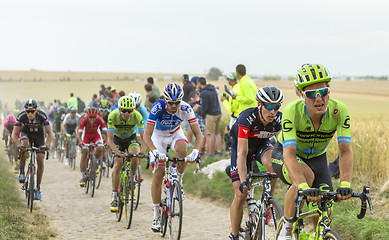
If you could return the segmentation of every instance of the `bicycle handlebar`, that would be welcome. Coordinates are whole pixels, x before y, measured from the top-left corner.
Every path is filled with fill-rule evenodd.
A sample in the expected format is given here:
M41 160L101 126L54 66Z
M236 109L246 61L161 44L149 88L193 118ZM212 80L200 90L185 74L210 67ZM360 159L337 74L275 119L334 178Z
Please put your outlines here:
M257 172L259 173L250 172L246 174L246 179L253 178L278 178L278 175L277 177L276 173L264 171L265 172Z
M370 187L367 185L365 185L362 192L352 192L351 197L361 198L361 210L360 212L357 216L358 219L362 219L365 215L367 207L367 202L369 205L371 215L372 213L373 215L373 210L369 190L370 192ZM296 211L294 216L288 221L292 222L296 222L299 217L300 213L300 208L301 202L307 198L309 194L308 190L306 190L298 189L298 193L296 197L295 196L295 200L296 206L295 204ZM337 200L337 197L338 193L336 192L321 192L320 196L321 196L322 201L326 202L332 200Z
M28 148L24 146L19 146L18 149L18 159L20 159L20 154L23 148L24 149L28 151L32 151L37 152L43 149L44 149L44 150L46 153L46 160L48 160L49 156L49 152L50 152L48 148L42 148L32 147Z

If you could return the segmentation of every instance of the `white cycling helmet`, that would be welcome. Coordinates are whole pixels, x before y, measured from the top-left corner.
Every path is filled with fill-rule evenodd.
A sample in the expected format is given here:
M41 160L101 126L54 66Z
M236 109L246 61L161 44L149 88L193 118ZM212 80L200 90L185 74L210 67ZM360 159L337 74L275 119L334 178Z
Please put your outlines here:
M264 103L277 104L281 104L283 101L284 97L282 91L278 88L274 86L269 87L267 86L264 87L259 89L256 95L256 98L258 102Z
M136 106L140 105L142 100L140 93L139 93L135 91L134 91L130 93L129 96L130 97L134 99Z

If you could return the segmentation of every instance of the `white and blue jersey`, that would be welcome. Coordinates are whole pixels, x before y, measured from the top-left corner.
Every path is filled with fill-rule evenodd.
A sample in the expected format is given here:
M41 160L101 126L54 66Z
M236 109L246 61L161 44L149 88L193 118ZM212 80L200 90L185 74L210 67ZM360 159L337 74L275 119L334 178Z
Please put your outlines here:
M155 126L155 130L160 131L166 133L172 134L180 129L180 125L184 120L188 120L189 123L193 123L197 122L194 112L190 105L181 100L181 102L179 107L176 113L174 114L169 113L166 108L166 104L164 100L159 100L154 103L150 111L148 119L147 124Z

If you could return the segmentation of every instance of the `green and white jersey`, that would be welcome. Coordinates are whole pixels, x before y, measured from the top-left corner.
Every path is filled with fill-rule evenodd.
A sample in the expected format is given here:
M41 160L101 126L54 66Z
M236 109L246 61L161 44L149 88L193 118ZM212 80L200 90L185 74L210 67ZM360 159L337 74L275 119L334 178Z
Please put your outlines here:
M347 107L341 102L330 98L327 109L321 120L320 128L315 132L314 127L307 108L303 103L301 99L299 99L287 105L283 112L282 121L282 134L279 134L278 139L281 144L283 144L283 148L293 145L297 147L297 155L302 158L309 159L321 155L326 152L327 146L337 131L338 138L338 143L345 142L351 143L350 124L350 117Z
M132 135L136 133L135 128L135 126L138 126L139 132L143 132L144 131L144 127L142 115L137 111L135 110L132 112L130 117L128 121L124 121L121 117L120 114L119 109L116 109L110 113L108 117L108 131L113 131L115 136L124 139L124 138L128 138Z

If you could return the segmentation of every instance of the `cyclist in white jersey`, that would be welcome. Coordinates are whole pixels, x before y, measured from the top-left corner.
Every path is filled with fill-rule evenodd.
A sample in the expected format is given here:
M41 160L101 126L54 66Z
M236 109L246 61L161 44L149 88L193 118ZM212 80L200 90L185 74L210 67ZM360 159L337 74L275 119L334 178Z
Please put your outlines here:
M165 171L163 162L158 163L155 158L158 156L160 160L165 161L167 145L170 145L172 150L176 151L179 158L188 157L189 161L194 161L198 156L203 138L200 128L192 108L186 103L182 101L183 91L181 87L175 83L171 83L166 86L163 92L164 99L158 100L152 107L147 122L144 134L144 140L147 146L150 150L150 159L151 165L154 169L153 181L151 187L151 191L153 203L154 217L151 229L155 232L160 231L160 217L159 206L161 199L161 186ZM188 141L180 125L184 120L188 120L192 131L196 139L194 148L191 154L187 156ZM178 180L181 182L187 163L183 162L177 163L178 175Z
M77 112L77 108L73 106L72 106L68 108L69 113L66 114L62 122L61 128L61 132L71 135L75 132L78 125L79 121L81 117ZM69 150L70 138L66 137L65 149L66 157L65 164L68 165L69 163Z

